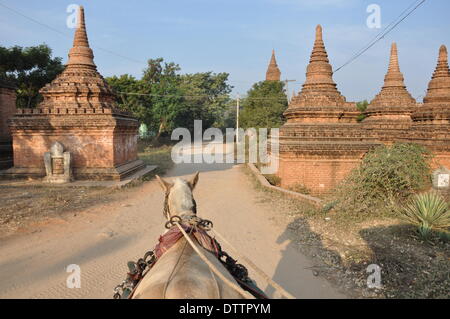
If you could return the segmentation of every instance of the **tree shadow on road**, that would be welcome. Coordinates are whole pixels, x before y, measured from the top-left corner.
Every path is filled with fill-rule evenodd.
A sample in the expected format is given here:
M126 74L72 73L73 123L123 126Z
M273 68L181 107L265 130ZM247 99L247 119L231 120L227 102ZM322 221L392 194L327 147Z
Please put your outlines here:
M334 271L334 265L339 265L341 261L340 256L335 252L324 247L322 243L320 235L312 231L307 221L303 218L297 218L289 223L285 230L277 239L278 244L288 243L281 252L282 256L277 266L272 279L297 298L336 298L343 297L338 293L330 290L330 286L323 278L327 278L330 272ZM266 294L272 298L280 298L273 287L269 285L266 289Z

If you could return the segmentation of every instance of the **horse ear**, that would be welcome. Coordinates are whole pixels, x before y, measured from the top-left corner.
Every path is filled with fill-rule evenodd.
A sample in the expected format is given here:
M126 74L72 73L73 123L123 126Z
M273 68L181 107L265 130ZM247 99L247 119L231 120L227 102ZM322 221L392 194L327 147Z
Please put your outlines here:
M195 190L194 189L198 181L199 177L199 172L197 171L195 175L188 181L189 187L190 185L191 190Z
M171 188L173 185L173 183L168 182L163 179L158 175L156 175L156 177L160 185L164 191L164 192L168 193Z

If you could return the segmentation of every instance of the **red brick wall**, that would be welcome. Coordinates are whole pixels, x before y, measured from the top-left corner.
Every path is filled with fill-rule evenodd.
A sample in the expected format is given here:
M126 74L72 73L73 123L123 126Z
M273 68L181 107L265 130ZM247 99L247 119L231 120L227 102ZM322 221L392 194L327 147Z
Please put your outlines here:
M43 155L49 151L52 144L57 141L63 145L66 151L70 152L72 156L72 167L81 169L96 168L103 168L112 169L120 165L137 160L137 130L138 122L134 119L118 114L111 114L111 110L87 110L78 109L75 113L69 114L64 108L58 111L43 109L32 109L28 110L21 110L12 118L11 127L13 136L14 168L44 168Z
M339 159L333 158L318 158L312 157L301 156L297 157L286 157L279 160L279 169L277 174L281 179L281 186L285 188L299 184L304 186L310 190L312 195L318 196L326 194L333 190L339 183L347 177L351 170L359 166L361 162L361 158L343 158ZM433 152L434 157L431 166L433 170L443 166L450 169L450 152Z
M64 132L64 134L28 134L24 135L20 134L14 134L13 144L14 158L14 166L19 168L22 167L43 168L44 164L43 157L45 152L49 151L52 144L56 141L60 142L72 155L73 167L92 167L105 168L114 166L114 157L113 140L112 131L101 134L97 134L86 132L82 134L78 133Z
M137 140L138 136L135 134L125 133L123 134L116 134L114 137L114 145L115 143L114 152L114 164L116 165L126 163L137 159Z
M436 152L432 155L434 156L433 158L432 165L431 165L433 170L438 168L441 166L443 166L447 168L448 169L450 169L450 152Z
M327 193L337 186L339 182L343 180L353 168L357 167L361 161L359 158L353 159L315 159L299 158L297 159L280 159L278 176L281 178L282 187L287 188L294 185L301 184L310 190L312 195L320 196Z

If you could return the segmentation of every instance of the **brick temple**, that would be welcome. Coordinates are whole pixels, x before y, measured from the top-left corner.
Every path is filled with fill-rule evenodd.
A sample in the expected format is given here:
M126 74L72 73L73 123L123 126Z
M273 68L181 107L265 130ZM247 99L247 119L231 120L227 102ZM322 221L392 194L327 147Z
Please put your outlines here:
M388 68L382 89L370 103L365 113L366 117L361 123L357 119L359 112L354 102L347 102L345 98L338 90L332 77L333 73L322 37L322 29L320 25L316 27L316 36L309 64L306 71L306 79L299 94L293 96L285 113L286 122L280 129L279 171L278 175L281 179L282 187L300 185L309 189L313 195L321 195L331 191L335 187L347 176L352 169L357 167L366 153L372 148L378 145L389 145L395 142L413 142L426 146L435 156L433 168L443 167L450 169L450 75L447 50L444 45L440 48L437 66L429 85L427 94L422 104L416 102L406 88L403 75L400 70L397 44L392 44Z
M137 143L138 121L128 113L118 110L114 93L99 73L93 59L93 52L89 45L85 24L84 9L80 7L77 26L74 37L73 45L68 54L69 59L65 69L57 78L40 90L44 100L34 109L19 109L9 122L13 141L14 167L2 172L2 176L40 178L45 176L44 153L49 151L54 142L62 143L65 151L71 152L73 176L78 179L120 180L145 167L137 157Z
M16 98L15 87L8 83L4 81L0 81L0 169L10 168L13 164L12 139L11 133L8 124L8 119L11 118L16 111Z
M403 132L409 130L412 124L411 116L416 110L419 105L407 90L404 81L404 77L400 70L397 47L396 43L392 43L391 52L388 69L384 80L384 84L381 90L370 103L365 113L366 117L363 122L364 128L368 130L367 137L376 141L380 141L386 144L391 144L396 141L401 137Z
M323 193L331 189L353 169L359 164L361 159L373 144L364 139L365 133L357 122L358 112L355 103L347 102L345 98L338 90L332 76L332 70L322 36L322 28L319 24L316 29L316 36L310 60L306 73L306 80L300 92L292 98L287 109L284 114L287 121L280 129L279 169L278 174L281 178L283 188L299 184L311 190L316 194Z
M281 72L279 69L276 61L275 52L276 51L272 50L272 54L266 73L266 81L280 81L281 73Z
M423 101L423 105L412 114L412 128L406 133L405 140L411 139L416 143L424 145L434 153L434 167L442 166L450 170L450 73L447 48L444 45L440 47L437 65L435 70L429 83L427 93Z

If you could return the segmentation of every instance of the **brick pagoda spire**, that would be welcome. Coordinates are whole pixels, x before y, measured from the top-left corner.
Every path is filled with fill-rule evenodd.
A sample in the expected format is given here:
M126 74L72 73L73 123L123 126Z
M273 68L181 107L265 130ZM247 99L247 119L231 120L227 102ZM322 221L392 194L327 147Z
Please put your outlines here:
M39 178L46 175L43 157L55 141L63 144L64 150L71 153L73 160L71 164L75 179L109 179L120 180L144 168L143 162L137 158L137 143L138 121L128 113L118 110L114 93L96 68L93 51L89 46L83 7L79 7L78 22L74 37L73 46L70 50L68 62L65 69L58 77L39 91L45 99L34 109L20 109L11 119L10 126L13 138L14 167L0 174L10 176Z
M448 54L446 46L443 45L440 47L438 60L436 68L429 83L427 93L423 101L423 105L418 108L416 112L412 114L413 123L411 131L411 138L416 142L426 146L434 153L434 166L444 166L450 170L450 71L448 61Z
M431 80L429 83L427 93L425 97L423 106L413 115L413 120L418 121L433 122L443 124L450 124L450 72L448 62L448 54L446 46L442 45L440 48L439 53L438 62Z
M300 93L292 98L288 108L284 114L288 121L280 128L279 175L283 188L298 184L308 188L312 194L321 194L330 191L353 168L358 165L362 156L371 146L362 141L365 133L357 122L358 112L355 103L349 103L337 89L332 77L332 67L329 62L322 36L322 28L319 24L316 28L315 40L309 64L306 70L306 80Z
M382 89L370 103L366 112L370 120L378 120L383 118L397 120L403 120L410 121L410 115L415 111L416 105L416 101L407 90L404 81L404 77L400 70L398 59L397 44L393 43L391 48L391 52L389 65Z
M40 92L43 96L45 100L37 107L51 109L65 107L69 109L79 108L96 109L108 108L109 109L116 107L115 100L115 96L109 86L104 79L98 72L93 59L94 57L92 49L90 48L86 29L84 13L84 9L81 5L78 12L78 23L74 37L73 46L70 50L68 55L69 59L65 69L56 79L42 88Z
M92 49L90 49L86 28L84 10L84 8L80 5L78 12L78 17L77 26L74 37L73 46L69 52L69 58L68 65L80 65L96 67L93 60L94 57Z
M384 84L381 90L370 103L365 113L367 118L363 121L365 128L369 129L370 135L377 140L388 143L392 143L395 139L401 135L401 131L409 129L411 122L411 114L416 110L417 104L416 100L408 92L404 83L404 77L400 70L398 56L397 46L394 42L391 47L390 59L388 69L384 79Z
M341 121L348 120L353 121L357 115L357 110L354 103L348 103L343 95L337 89L337 87L332 77L333 73L331 64L329 62L328 55L323 41L322 32L322 28L319 24L316 28L316 33L314 45L306 72L306 80L302 87L301 92L293 98L285 115L288 119L307 120L317 117L327 121Z
M280 81L281 73L278 67L275 56L275 52L276 51L272 50L272 54L271 59L269 63L268 68L266 74L266 81Z

